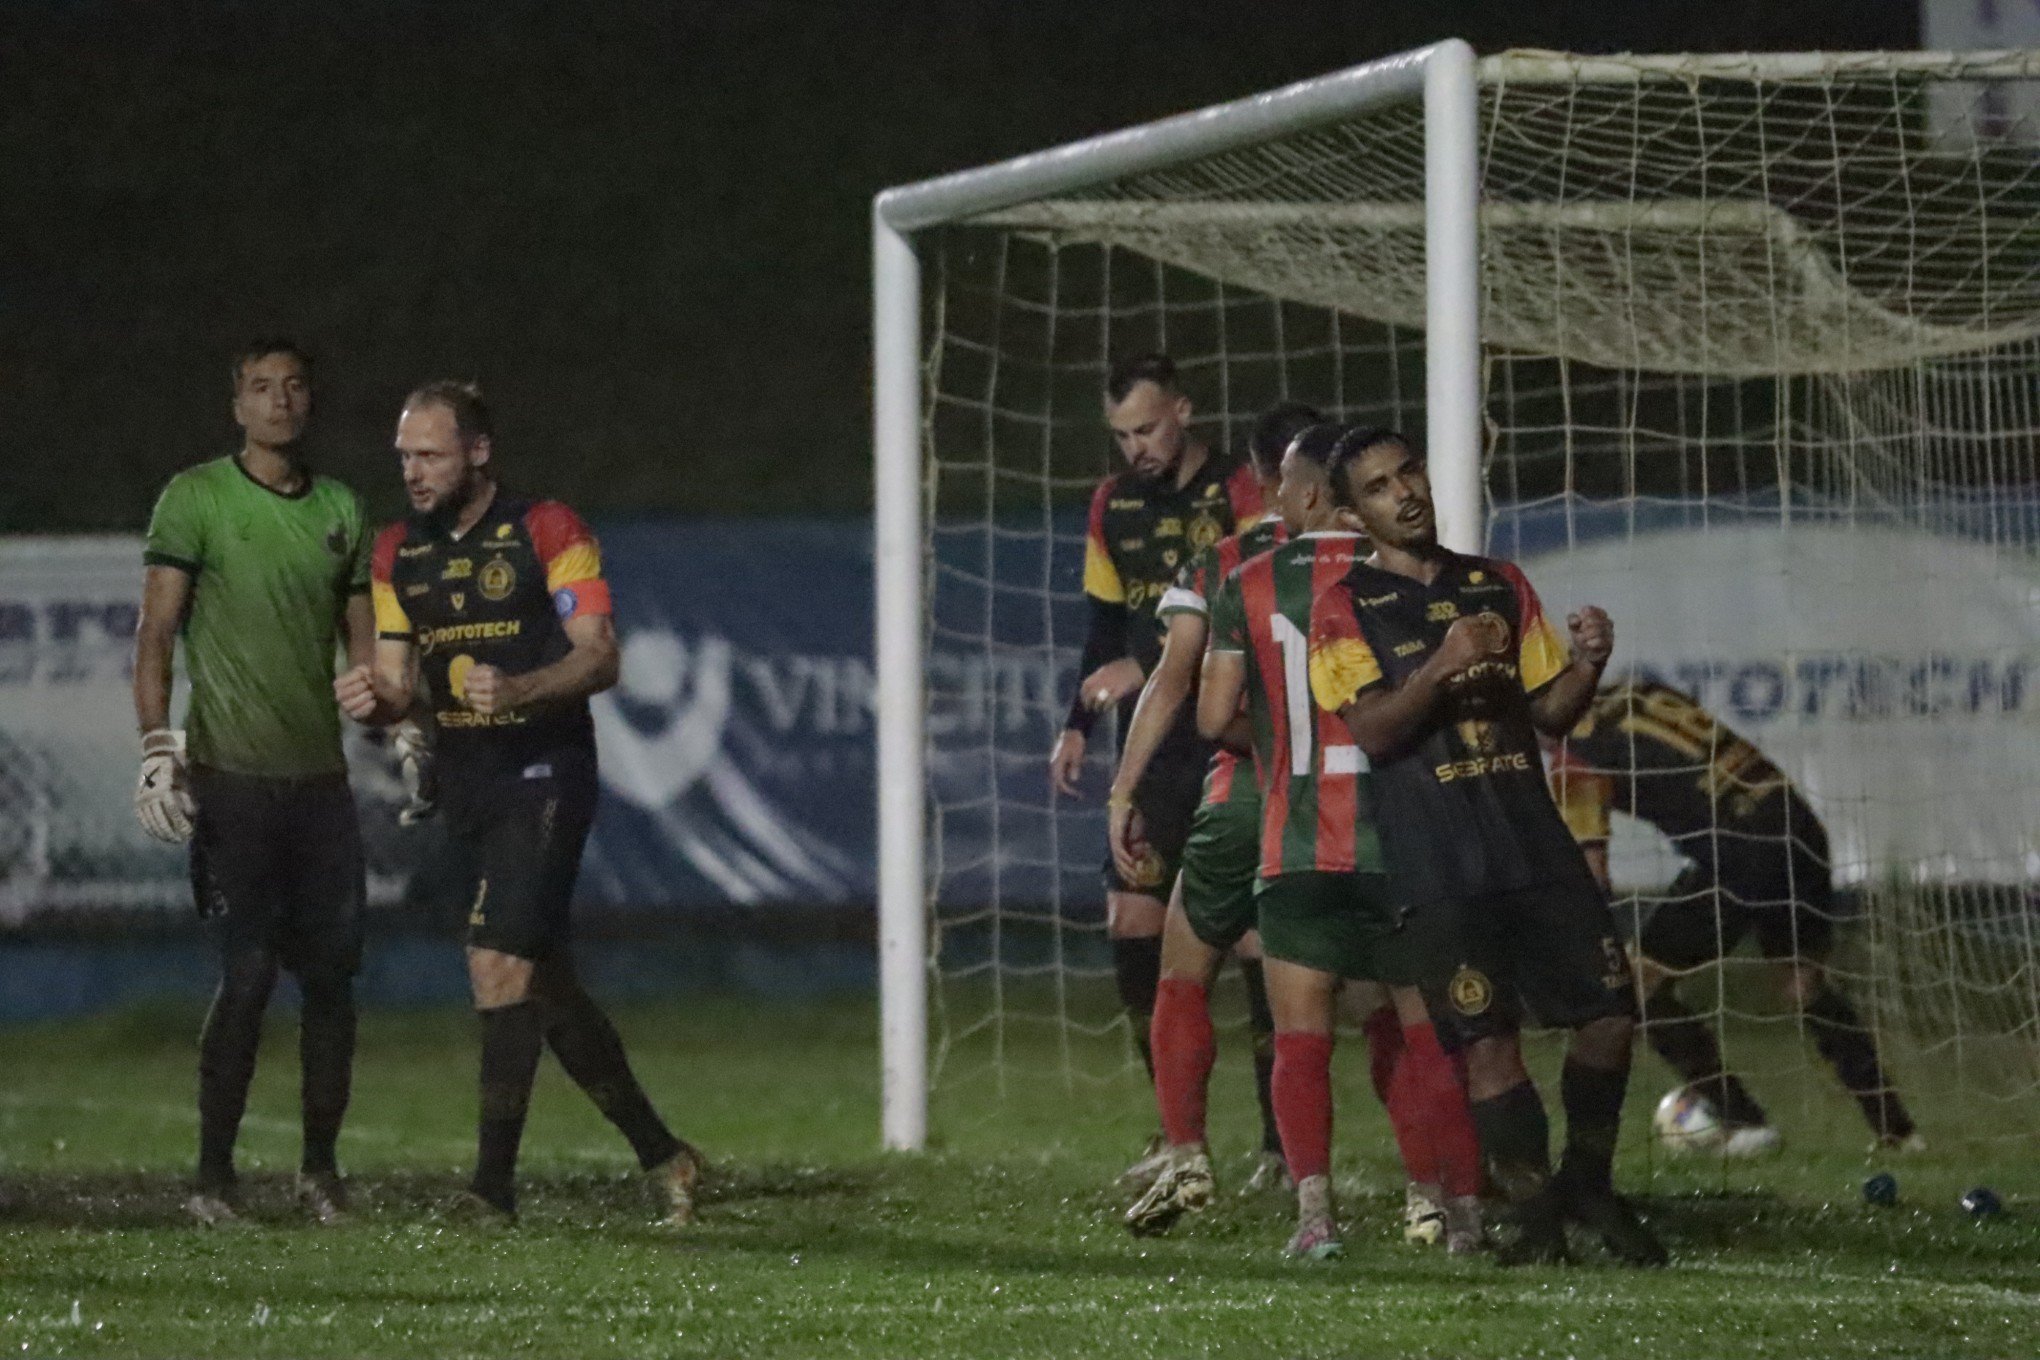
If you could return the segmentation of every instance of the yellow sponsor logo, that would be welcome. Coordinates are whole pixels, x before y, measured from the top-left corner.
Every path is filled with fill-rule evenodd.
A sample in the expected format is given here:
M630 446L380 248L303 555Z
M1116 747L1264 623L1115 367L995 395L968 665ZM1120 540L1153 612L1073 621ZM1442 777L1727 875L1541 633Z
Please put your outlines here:
M514 529L514 525L507 523L499 525L495 531L495 537L499 539L506 539L512 536ZM1479 579L1477 573L1475 579Z
M1108 508L1114 510L1136 510L1145 508L1145 502L1138 498L1114 498L1108 501Z
M1439 600L1429 604L1427 608L1427 619L1436 622L1456 620L1459 616L1458 604L1450 600Z
M433 550L430 544L420 544L400 547L397 555L401 558L408 558L423 555Z
M437 711L434 716L437 724L441 729L472 728L521 725L527 720L522 713L484 715L465 709Z
M1531 767L1528 755L1522 751L1493 756L1479 757L1443 763L1434 767L1434 777L1442 784L1470 778L1480 778L1503 773L1529 771Z
M1448 997L1454 1009L1464 1016L1476 1016L1487 1011L1493 1002L1493 987L1486 975L1477 969L1463 965L1455 972L1448 986Z
M458 558L447 561L441 575L441 580L456 580L467 579L473 575L473 561L468 558Z
M1424 641L1419 640L1397 644L1393 650L1395 657L1406 657L1425 650L1430 645Z
M421 646L427 650L446 644L504 639L518 636L521 632L521 620L510 619L456 624L423 631L420 636Z
M1475 570L1470 572L1467 579L1470 584L1480 584L1486 579L1484 571Z
M1396 593L1392 592L1381 595L1361 598L1356 598L1354 602L1356 607L1367 608L1375 608L1394 603L1398 597Z
M503 557L497 556L481 569L477 584L483 597L491 601L500 601L506 598L514 588L517 580L515 571Z
M1182 536L1184 532L1183 523L1180 517L1171 517L1158 519L1153 531L1156 536L1166 538Z
M430 588L427 584L409 584L405 588L404 593L407 598L414 597L425 594Z
M464 612L466 593L459 591L450 592L450 600L455 612Z
M448 665L448 685L452 697L463 704L467 703L466 686L470 673L476 663L472 657L464 653L451 659Z

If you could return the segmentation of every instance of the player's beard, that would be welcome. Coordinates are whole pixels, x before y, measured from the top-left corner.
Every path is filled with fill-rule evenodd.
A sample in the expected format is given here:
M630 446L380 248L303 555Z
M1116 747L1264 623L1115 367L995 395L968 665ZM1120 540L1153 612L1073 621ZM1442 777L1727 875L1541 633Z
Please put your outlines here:
M461 481L422 514L422 518L437 532L450 535L465 510L482 491L482 479L471 465L464 471Z

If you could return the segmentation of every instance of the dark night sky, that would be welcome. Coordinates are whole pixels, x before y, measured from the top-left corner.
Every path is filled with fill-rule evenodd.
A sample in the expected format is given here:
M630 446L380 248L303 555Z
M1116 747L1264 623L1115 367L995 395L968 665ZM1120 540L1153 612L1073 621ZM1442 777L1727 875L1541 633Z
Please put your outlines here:
M165 476L231 445L224 354L248 334L278 330L301 336L322 359L319 458L393 511L396 481L383 453L398 401L419 378L478 376L494 395L511 477L599 512L857 512L867 504L867 203L876 189L1252 92L1457 33L1485 52L1518 45L1606 51L1912 47L1917 0L1599 0L1333 0L1192 5L1020 0L878 5L756 0L672 4L340 1L258 4L11 2L0 12L0 501L0 529L138 528Z

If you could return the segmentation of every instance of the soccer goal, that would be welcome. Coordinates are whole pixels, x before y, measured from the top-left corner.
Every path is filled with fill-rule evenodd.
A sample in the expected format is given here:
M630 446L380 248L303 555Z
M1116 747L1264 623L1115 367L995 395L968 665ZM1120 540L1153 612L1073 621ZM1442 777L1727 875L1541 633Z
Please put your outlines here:
M1825 822L1844 928L1833 966L1891 1052L1900 1084L1927 1067L1979 1137L2031 1128L2040 1063L2040 453L2040 136L2012 87L2040 78L2040 53L1603 57L1524 52L1481 58L1455 40L1252 98L882 194L875 203L876 571L885 1143L912 1149L926 1138L929 1085L1043 1065L1074 1088L1122 1076L1129 1061L1104 950L1102 791L1112 743L1096 740L1091 801L1052 797L1045 760L1076 676L1084 502L1116 458L1101 424L1099 388L1113 358L1159 348L1176 358L1212 443L1237 448L1257 411L1285 396L1411 431L1429 451L1447 545L1520 558L1554 609L1599 602L1617 619L1617 665L1671 681L1781 764ZM1819 1066L1744 954L1683 986L1758 1080ZM1678 867L1647 827L1617 818L1617 888L1659 888Z

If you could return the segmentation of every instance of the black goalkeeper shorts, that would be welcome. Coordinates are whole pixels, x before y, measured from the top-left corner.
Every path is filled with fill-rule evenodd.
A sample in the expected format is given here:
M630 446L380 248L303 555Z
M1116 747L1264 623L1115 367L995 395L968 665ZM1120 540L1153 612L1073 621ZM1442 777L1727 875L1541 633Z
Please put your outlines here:
M1835 929L1833 892L1827 864L1809 853L1772 849L1719 855L1714 876L1693 865L1662 891L1637 900L1637 948L1647 958L1674 971L1689 971L1717 961L1736 949L1746 937L1754 937L1765 959L1823 961L1832 947Z
M215 922L222 946L229 951L253 946L271 950L291 972L322 971L353 975L362 954L365 862L354 800L343 773L292 779L249 775L192 766L189 784L197 809L190 851L190 875L199 915Z
M585 843L592 827L597 800L597 778L593 752L568 750L535 760L519 769L472 774L443 764L438 775L450 833L473 865L476 877L468 918L468 945L531 960L540 960L571 943L571 900Z

